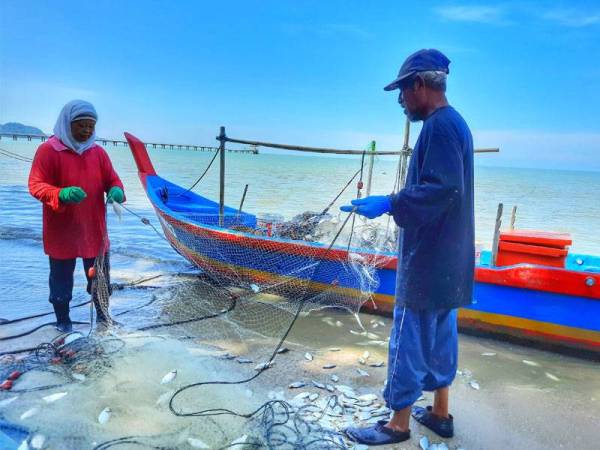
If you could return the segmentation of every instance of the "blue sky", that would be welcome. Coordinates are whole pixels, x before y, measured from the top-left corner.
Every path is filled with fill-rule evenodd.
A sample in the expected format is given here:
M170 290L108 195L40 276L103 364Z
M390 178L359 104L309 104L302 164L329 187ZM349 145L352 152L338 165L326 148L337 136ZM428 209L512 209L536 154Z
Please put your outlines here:
M95 2L0 0L0 122L19 121L50 131L62 105L73 98L83 98L95 103L100 115L99 134L113 138L128 130L146 140L210 144L222 124L231 136L309 145L363 148L374 138L381 150L401 147L404 117L394 94L384 92L382 87L394 78L405 56L418 49L435 46L451 58L448 99L466 118L474 133L476 146L500 146L502 154L477 157L480 164L492 165L600 170L600 2L576 1L519 2L283 1L101 1Z

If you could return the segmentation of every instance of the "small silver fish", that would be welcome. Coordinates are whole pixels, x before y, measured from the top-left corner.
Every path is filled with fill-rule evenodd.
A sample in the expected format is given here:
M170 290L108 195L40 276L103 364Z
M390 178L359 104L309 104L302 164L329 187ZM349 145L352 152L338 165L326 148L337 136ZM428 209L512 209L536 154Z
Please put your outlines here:
M323 366L323 369L327 369L326 370L335 368L337 366L334 364L327 364Z
M339 381L339 376L338 376L334 374L332 374L331 377L330 377L333 382L336 383Z
M480 390L480 386L477 381L471 380L469 383L469 384L472 388L476 390Z
M422 450L428 450L430 445L429 442L428 438L425 436L423 436L419 441L419 446L420 446Z
M8 405L16 400L17 400L18 396L14 396L0 401L0 407L3 407Z
M173 370L169 372L162 378L160 384L167 384L171 382L176 378L177 374L177 370Z
M78 373L72 373L71 375L73 379L77 380L82 382L86 380L86 376L82 374Z
M338 352L342 349L338 347L333 347L328 349L330 350L328 351L334 352Z
M201 440L196 438L188 438L187 441L190 446L194 448L201 449L209 449L210 447L205 443Z
M326 387L326 390L330 392L334 392L335 390L335 388L331 385L328 384L324 387Z
M307 385L306 384L306 383L299 381L298 382L294 382L289 385L288 388L290 389L294 389L301 388Z
M98 422L103 425L107 423L111 417L112 413L112 411L109 407L105 407L100 413L98 417Z
M265 362L258 364L255 368L256 371L261 371L269 368L273 366L274 362L275 361L269 361Z
M357 373L361 376L364 376L369 377L370 375L365 371L361 369L356 369Z
M289 348L283 347L278 350L277 349L277 354L283 354L289 352Z
M378 399L377 395L373 394L366 394L358 397L358 400L362 402L371 403Z
M39 408L35 407L32 408L24 412L20 417L21 420L24 420L29 418L35 415L39 412Z
M320 389L325 389L325 385L324 384L314 380L311 381L313 385L314 386Z
M174 391L168 391L159 396L159 397L154 405L159 406L166 403L171 397L174 393Z
M386 364L382 361L379 362L371 363L368 365L371 367L379 368L377 367L382 367Z
M230 447L247 443L248 437L247 435L244 435L239 438L231 442L228 446L229 447Z
M439 443L432 444L430 445L428 450L448 450L448 446L443 442Z
M83 337L83 334L78 332L73 332L69 334L64 338L64 341L62 345L67 345Z
M117 205L119 204L118 203L113 201L112 204L113 211L114 211L118 218L119 222L121 221L122 217L121 207Z
M556 376L548 372L545 372L545 376L551 380L557 382L561 380Z
M540 366L537 362L529 360L522 360L523 363L527 365L535 367L539 367Z
M313 393L308 396L309 401L314 402L319 396L319 394L317 393Z
M47 396L43 397L43 400L47 403L51 403L56 401L62 398L67 395L67 392L59 392L61 393L57 393Z
M241 358L237 358L236 361L241 364L248 364L253 363L253 361L247 358L239 357Z
M362 356L365 359L363 360L368 360L370 356L370 352L368 350L364 352Z
M358 414L358 419L362 421L366 421L370 419L371 419L372 416L370 412L366 411L368 412L362 412Z
M335 326L338 327L343 327L344 323L338 320L335 322Z
M359 364L364 365L366 364L366 360L364 358L360 357L358 360Z
M37 433L31 438L30 443L32 448L36 450L38 450L42 449L44 445L46 440L45 436L39 433Z
M485 356L487 356L492 357L490 356L495 356L498 354L494 352L485 352L480 355Z
M261 292L260 291L260 289L258 285L254 284L250 284L250 289L255 293Z
M313 359L314 359L312 354L308 352L307 351L304 355L304 358L308 361L313 361Z

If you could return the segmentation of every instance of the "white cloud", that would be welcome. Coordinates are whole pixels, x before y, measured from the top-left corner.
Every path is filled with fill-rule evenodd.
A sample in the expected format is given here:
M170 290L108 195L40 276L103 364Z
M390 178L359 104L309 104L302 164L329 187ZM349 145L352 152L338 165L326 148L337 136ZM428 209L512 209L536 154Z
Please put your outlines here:
M471 22L502 25L510 23L509 22L506 17L506 12L504 7L496 6L474 5L455 5L451 6L443 6L434 8L434 12L444 19L450 21Z
M600 24L600 11L588 13L573 9L553 9L542 13L541 17L545 20L557 23L564 26L578 28L586 27Z

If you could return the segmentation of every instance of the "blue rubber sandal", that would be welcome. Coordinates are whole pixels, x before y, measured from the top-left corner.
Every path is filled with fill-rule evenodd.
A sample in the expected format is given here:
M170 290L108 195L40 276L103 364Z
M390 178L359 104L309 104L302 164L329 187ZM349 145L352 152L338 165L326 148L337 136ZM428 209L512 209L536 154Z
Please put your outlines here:
M425 408L418 406L413 406L412 411L412 415L415 420L440 436L446 438L452 438L454 434L453 423L453 416L451 415L447 418L443 418L433 414L432 411L432 406L428 406Z
M353 441L361 444L370 445L382 445L399 443L410 439L410 430L405 432L399 432L384 426L389 421L385 420L382 420L377 422L374 426L364 427L350 427L344 430L345 434Z

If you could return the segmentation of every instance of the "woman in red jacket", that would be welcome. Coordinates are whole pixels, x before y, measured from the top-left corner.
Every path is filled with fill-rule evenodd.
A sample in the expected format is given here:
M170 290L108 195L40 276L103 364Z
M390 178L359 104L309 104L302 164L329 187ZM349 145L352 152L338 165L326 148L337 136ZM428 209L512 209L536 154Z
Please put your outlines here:
M73 280L76 258L81 257L88 282L87 292L91 294L91 280L89 270L93 265L97 256L106 254L104 272L108 277L108 241L105 216L105 192L109 202L121 203L125 200L122 183L114 169L105 150L95 143L95 128L97 114L92 104L81 100L74 100L64 105L54 128L54 135L37 149L29 177L29 192L43 204L43 233L44 251L49 257L50 270L49 283L50 292L49 299L53 306L56 316L56 326L59 331L68 332L73 329L69 314L69 303L72 297ZM99 323L109 323L108 305L102 308L97 297L93 299Z

